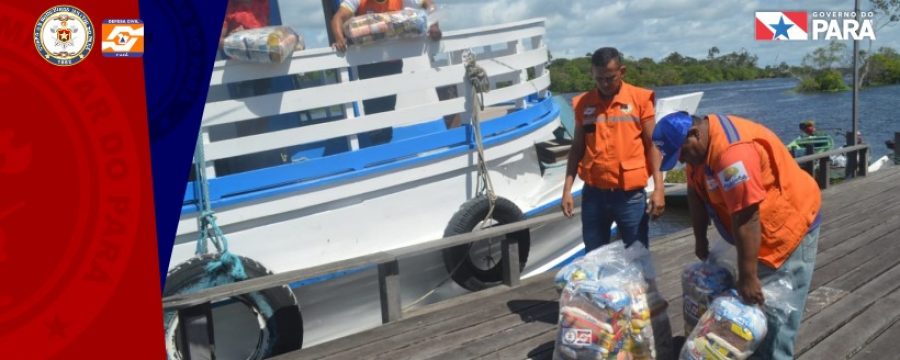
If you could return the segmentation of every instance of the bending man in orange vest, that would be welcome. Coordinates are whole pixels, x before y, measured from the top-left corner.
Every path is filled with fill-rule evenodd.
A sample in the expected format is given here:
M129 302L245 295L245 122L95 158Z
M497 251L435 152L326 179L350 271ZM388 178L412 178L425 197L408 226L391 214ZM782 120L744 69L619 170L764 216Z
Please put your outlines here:
M626 70L622 63L621 54L614 48L607 47L596 50L591 58L591 72L597 88L573 98L573 106L576 124L573 145L569 154L566 176L562 198L562 212L571 217L574 209L574 200L571 193L576 172L585 183L582 192L582 231L586 253L610 242L610 228L613 221L617 223L617 229L627 247L638 239L648 248L648 212L657 218L664 210L664 188L659 168L660 156L650 140L655 126L654 95L653 91L629 85L622 80ZM645 189L650 173L656 186L648 207Z
M688 201L694 230L696 255L703 260L708 256L707 226L711 218L724 240L736 245L738 273L737 291L746 303L764 305L762 283L786 277L794 287L789 303L796 309L786 323L778 324L770 317L767 336L754 356L776 359L792 359L795 337L800 324L814 268L819 230L820 191L814 179L800 168L779 138L764 126L739 117L711 114L704 118L693 117L682 111L665 116L657 125L652 139L663 155L662 170L670 170L678 160L687 163L688 187Z

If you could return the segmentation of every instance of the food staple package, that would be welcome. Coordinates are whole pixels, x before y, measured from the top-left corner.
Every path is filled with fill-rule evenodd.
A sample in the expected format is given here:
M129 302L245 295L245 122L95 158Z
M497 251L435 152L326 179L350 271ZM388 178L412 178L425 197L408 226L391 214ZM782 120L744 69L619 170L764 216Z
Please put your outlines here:
M260 28L238 31L227 36L224 40L223 50L229 58L258 63L280 63L291 57L292 53L296 50L302 50L305 45L303 39L287 26L270 26Z
M685 334L689 334L700 318L707 310L715 297L734 287L734 277L730 269L716 263L709 258L705 261L698 262L688 265L682 273L683 307L683 314L685 325Z
M402 10L382 13L375 13L362 15L351 18L343 24L344 35L352 43L358 45L366 45L385 40L420 37L426 34L428 26L428 16L425 10L407 8Z
M717 297L708 310L700 318L698 323L687 339L681 352L679 360L688 360L715 359L719 360L730 359L739 360L746 359L754 352L765 337L767 330L766 316L759 307L743 304L736 295Z
M649 251L638 244L626 250L621 243L615 243L591 252L583 258L561 269L556 278L557 285L561 287L559 328L553 359L656 359L656 354L647 281L644 274L652 274L649 264Z

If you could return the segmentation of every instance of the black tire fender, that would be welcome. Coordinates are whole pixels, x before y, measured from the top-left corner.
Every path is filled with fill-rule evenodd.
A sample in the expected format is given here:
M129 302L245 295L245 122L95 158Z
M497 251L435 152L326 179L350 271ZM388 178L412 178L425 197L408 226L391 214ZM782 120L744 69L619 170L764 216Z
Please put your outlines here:
M302 316L296 299L292 291L286 286L279 286L231 298L245 305L256 315L260 324L259 340L255 352L247 359L260 359L300 349L302 345L303 335ZM218 259L218 254L207 254L202 256L192 258L180 264L168 272L162 297L193 292L203 288L231 283L239 281L223 270L212 274L206 271L207 264ZM184 359L180 347L177 312L167 311L164 316L166 351L169 360ZM259 263L249 258L238 256L244 267L248 279L273 274Z
M442 255L445 267L455 282L464 288L475 291L494 286L502 282L502 260L487 270L481 269L474 265L469 252L473 243L448 248L443 250ZM444 233L444 237L471 232L484 220L490 210L490 200L484 196L479 196L463 203L448 223ZM524 219L522 211L508 199L497 197L491 218L499 225L511 223ZM528 230L523 230L505 235L507 238L516 240L518 244L520 271L524 269L529 254L530 244L530 234Z

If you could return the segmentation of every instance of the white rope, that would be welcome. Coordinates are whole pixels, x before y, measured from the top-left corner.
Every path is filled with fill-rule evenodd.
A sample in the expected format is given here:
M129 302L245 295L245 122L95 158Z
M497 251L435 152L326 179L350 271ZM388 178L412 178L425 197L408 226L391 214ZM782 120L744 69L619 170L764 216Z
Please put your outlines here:
M466 76L469 82L472 86L471 94L473 107L472 116L472 125L475 138L476 147L478 158L478 183L479 193L484 195L488 198L490 206L481 227L483 229L489 227L495 207L497 197L493 187L489 172L488 173L480 124L480 113L483 109L483 93L489 90L489 84L486 72L481 67L476 64L475 55L469 50L462 55L465 62Z

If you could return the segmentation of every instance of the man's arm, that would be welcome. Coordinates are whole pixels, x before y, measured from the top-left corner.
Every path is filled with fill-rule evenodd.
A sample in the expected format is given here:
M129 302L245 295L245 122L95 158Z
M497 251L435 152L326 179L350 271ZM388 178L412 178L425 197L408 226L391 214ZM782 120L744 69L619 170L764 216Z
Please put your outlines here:
M703 201L696 192L691 185L688 185L687 192L687 198L695 242L695 254L699 259L704 260L708 257L709 251L708 235L709 217L706 207L703 205Z
M652 136L655 126L655 122L653 118L646 120L642 120L642 133L641 137L643 144L646 158L649 159L652 177L654 182L654 190L650 197L650 202L647 210L654 219L662 215L665 209L665 197L664 192L665 186L661 170L660 172L661 161L661 157L659 152L652 140Z
M759 204L754 204L732 214L732 233L735 238L738 256L738 279L737 290L746 303L762 305L765 301L757 271L758 257L761 239L759 212Z
M335 40L332 46L335 50L343 52L347 49L346 40L343 31L343 24L353 16L353 13L347 8L343 6L340 6L331 21L331 27Z
M442 33L440 29L437 20L428 28L428 35L432 40L436 41L442 39ZM422 8L426 10L430 13L434 12L436 9L436 3L432 0L422 0L421 4Z
M578 164L584 156L585 149L584 132L583 127L576 122L575 131L573 138L573 142L568 155L562 199L562 210L565 215L571 217L574 210L574 200L571 194L575 178L577 175Z

